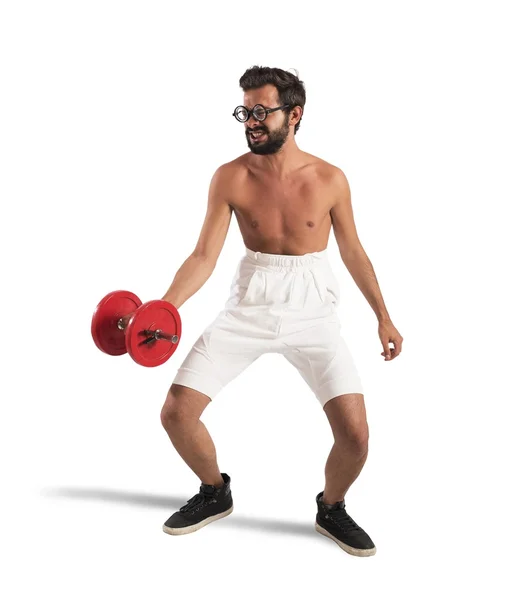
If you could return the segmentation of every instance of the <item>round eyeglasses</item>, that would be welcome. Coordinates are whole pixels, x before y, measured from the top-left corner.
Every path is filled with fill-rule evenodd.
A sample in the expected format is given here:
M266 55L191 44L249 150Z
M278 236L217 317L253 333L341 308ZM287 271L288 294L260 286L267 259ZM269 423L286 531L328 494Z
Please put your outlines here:
M237 106L232 114L240 122L246 122L249 118L251 114L258 121L263 121L266 119L267 115L275 111L283 109L288 107L291 105L286 104L273 108L265 108L262 104L257 104L250 110L243 106Z

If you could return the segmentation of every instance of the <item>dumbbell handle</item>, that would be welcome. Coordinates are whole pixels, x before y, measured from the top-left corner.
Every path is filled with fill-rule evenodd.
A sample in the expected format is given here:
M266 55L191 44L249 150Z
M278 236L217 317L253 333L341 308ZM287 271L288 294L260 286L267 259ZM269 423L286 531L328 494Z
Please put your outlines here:
M149 341L163 339L169 341L173 343L177 343L179 339L177 335L169 335L160 329L156 330L144 330L142 333L145 335L149 336L144 343L148 343Z
M125 330L126 329L131 316L133 315L135 311L132 312L125 316L120 318L117 323L117 327L121 330Z
M149 337L142 343L147 343L154 340L164 339L165 340L170 341L175 344L177 343L179 339L177 335L169 335L160 329L156 330L145 330L141 333ZM134 313L134 312L123 317L118 320L117 325L118 329L123 331L127 328L130 318Z

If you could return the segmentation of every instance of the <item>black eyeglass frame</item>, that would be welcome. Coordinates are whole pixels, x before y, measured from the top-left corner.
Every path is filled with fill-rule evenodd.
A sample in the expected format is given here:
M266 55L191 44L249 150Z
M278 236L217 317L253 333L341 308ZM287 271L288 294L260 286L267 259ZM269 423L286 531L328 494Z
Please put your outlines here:
M250 110L246 107L242 105L237 106L232 114L238 122L244 123L248 121L251 115L258 121L260 122L265 120L268 114L286 108L290 107L290 105L286 104L273 108L267 108L260 104L257 104ZM257 107L261 107L265 111L265 115L263 119L260 119L254 115L254 112ZM247 117L245 120L241 120L237 117L236 113L239 108L243 108L247 113Z

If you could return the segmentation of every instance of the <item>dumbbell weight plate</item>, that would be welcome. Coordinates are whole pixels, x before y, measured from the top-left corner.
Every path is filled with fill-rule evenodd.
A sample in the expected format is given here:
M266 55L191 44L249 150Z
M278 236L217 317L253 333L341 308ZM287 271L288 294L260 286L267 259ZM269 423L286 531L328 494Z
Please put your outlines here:
M162 364L168 360L175 351L181 338L181 320L178 310L171 304L163 300L154 300L145 303L138 309L131 319L126 329L125 336L127 350L134 361L143 366L154 367ZM163 339L156 339L147 343L146 339L152 337L146 332L160 330L168 337L177 336L177 340L174 344L171 340Z
M141 300L134 294L128 291L119 290L109 293L100 301L95 310L92 319L91 333L97 347L102 351L110 355L121 355L127 352L125 337L125 330L118 329L118 322L121 318L134 311L143 304Z

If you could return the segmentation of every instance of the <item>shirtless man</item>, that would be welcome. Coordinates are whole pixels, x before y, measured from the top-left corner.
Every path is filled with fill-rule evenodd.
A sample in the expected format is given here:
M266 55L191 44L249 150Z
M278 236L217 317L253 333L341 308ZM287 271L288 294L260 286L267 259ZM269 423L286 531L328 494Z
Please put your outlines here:
M331 225L344 263L377 316L384 359L390 361L400 354L403 339L389 317L370 261L359 240L354 222L348 182L342 170L298 148L294 139L304 112L305 92L302 82L294 74L265 66L248 69L239 82L244 92L243 106L235 108L234 116L243 123L249 152L218 168L212 177L205 220L194 251L182 265L164 298L178 308L202 287L212 273L222 248L234 212L245 244L245 255L240 260L225 308L205 330L193 346L174 379L161 412L161 421L179 455L201 480L200 491L166 521L162 530L173 535L190 533L233 512L229 475L219 471L214 444L200 416L214 396L266 351L281 353L297 368L318 399L330 423L335 441L325 466L325 489L317 495L316 530L339 544L346 552L358 556L374 555L377 549L368 534L346 513L344 496L364 466L368 451L368 429L362 384L353 360L341 334L337 311L340 291L326 254Z

